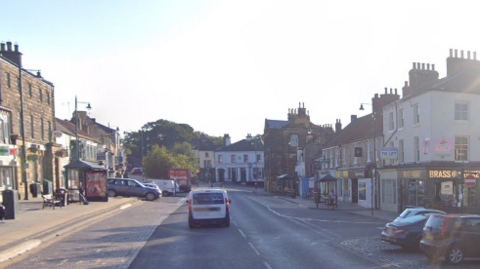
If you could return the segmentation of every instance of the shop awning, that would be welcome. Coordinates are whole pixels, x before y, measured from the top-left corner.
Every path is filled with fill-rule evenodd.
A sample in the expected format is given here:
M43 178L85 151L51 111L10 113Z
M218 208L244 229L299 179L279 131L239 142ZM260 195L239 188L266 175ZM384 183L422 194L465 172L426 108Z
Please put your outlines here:
M323 177L319 180L317 181L322 182L328 182L337 181L338 179L329 174Z
M106 168L95 163L85 161L81 160L75 160L64 166L64 168L68 169L85 170L89 170L104 171L108 170Z

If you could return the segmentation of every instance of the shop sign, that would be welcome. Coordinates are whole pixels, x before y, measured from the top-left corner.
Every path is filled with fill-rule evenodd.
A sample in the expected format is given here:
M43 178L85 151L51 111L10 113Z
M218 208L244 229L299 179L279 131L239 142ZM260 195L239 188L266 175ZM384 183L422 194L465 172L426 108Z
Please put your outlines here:
M398 149L394 147L382 147L381 150L381 159L396 160L398 157Z
M412 170L408 171L400 171L399 176L401 178L423 178L425 177L425 173L421 170Z
M428 172L428 177L431 178L457 178L461 177L461 173L460 171L452 170L431 170L429 171Z
M9 156L10 154L10 148L7 146L0 146L0 156Z

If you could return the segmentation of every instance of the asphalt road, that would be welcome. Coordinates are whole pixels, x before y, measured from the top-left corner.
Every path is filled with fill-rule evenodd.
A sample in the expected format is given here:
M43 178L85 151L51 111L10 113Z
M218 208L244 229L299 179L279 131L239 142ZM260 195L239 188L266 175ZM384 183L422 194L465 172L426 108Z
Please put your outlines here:
M305 208L278 198L253 193L251 188L239 186L230 190L232 224L229 228L212 226L189 229L187 223L187 207L184 203L184 194L177 197L165 197L160 201L146 202L91 225L80 231L69 235L46 247L15 261L7 269L50 268L97 268L102 269L115 268L267 268L391 268L480 268L480 260L468 261L460 266L450 266L442 263L430 264L421 253L405 251L399 247L380 242L380 229L385 225L384 221L343 211L318 210Z

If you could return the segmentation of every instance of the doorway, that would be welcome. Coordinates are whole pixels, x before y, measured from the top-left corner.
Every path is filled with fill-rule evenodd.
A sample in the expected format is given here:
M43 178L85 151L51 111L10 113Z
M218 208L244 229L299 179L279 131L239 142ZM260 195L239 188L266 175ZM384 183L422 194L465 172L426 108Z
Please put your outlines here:
M353 178L351 179L352 185L352 203L358 203L358 178Z

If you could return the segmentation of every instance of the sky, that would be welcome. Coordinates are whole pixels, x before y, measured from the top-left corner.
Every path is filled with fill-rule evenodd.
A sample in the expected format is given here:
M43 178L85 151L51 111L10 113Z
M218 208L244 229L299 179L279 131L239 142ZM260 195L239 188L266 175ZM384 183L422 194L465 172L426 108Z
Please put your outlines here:
M92 105L89 115L100 123L123 132L139 131L144 124L162 119L190 125L193 129L214 136L230 135L232 143L244 139L247 134L263 134L265 119L286 121L289 109L298 108L301 102L307 110L313 123L319 125L334 124L338 118L344 127L350 122L351 115L363 116L371 112L371 106L365 105L366 111L359 111L360 103L370 103L376 93L383 94L386 88L398 89L399 95L414 62L434 64L441 77L446 77L446 61L450 49L476 52L480 47L478 1L367 1L314 0L310 1L264 0L144 0L140 1L114 0L86 0L78 1L46 0L4 0L0 10L0 41L18 44L24 68L41 71L43 77L54 84L56 117L62 119L71 118L77 97L77 110L84 110L88 102Z

